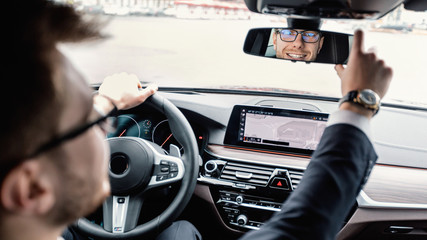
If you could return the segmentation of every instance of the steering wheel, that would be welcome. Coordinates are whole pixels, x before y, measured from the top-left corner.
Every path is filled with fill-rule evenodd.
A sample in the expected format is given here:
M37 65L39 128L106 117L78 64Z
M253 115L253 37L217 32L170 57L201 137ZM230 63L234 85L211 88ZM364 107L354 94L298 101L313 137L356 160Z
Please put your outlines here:
M87 236L104 239L124 239L141 237L149 233L161 230L177 218L189 201L195 188L199 169L199 156L196 138L190 125L183 114L168 100L157 94L154 94L144 102L162 112L168 118L171 130L176 140L183 146L185 153L181 156L178 148L171 148L170 154L166 155L158 145L137 137L124 137L107 139L111 149L110 168L110 178L112 194L103 204L103 227L92 223L85 218L79 219L74 225L76 230ZM169 206L155 218L141 225L137 225L144 199L148 190L158 187L170 185L181 180L181 185L175 197Z

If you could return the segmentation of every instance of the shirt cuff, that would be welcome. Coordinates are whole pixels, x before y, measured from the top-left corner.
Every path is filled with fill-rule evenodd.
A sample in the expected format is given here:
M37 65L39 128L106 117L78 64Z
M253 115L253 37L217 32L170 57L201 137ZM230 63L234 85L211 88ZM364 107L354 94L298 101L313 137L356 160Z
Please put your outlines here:
M328 123L328 127L329 126L337 124L348 124L353 126L359 129L367 135L371 141L370 121L368 118L362 115L353 112L348 110L339 110L329 115Z

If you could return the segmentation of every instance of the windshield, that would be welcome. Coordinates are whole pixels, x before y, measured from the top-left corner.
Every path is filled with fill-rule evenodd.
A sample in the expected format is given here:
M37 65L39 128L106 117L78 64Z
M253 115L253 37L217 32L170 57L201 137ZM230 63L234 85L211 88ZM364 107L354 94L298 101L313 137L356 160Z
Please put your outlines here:
M90 83L99 83L108 75L118 72L134 73L145 83L155 83L162 87L176 87L236 89L298 93L332 97L341 97L339 80L335 72L334 65L285 61L251 56L243 53L243 43L249 29L259 27L286 27L286 18L273 15L262 15L249 12L242 0L212 1L183 0L179 1L123 0L113 0L97 1L75 1L75 7L80 11L100 14L110 19L104 32L112 37L100 42L61 46L66 55L70 57ZM352 33L359 27L365 31L365 50L373 46L379 57L385 59L386 64L393 68L394 76L389 92L383 102L408 104L426 107L427 71L425 60L427 53L427 12L411 12L400 7L378 21L325 20L322 24L322 30Z

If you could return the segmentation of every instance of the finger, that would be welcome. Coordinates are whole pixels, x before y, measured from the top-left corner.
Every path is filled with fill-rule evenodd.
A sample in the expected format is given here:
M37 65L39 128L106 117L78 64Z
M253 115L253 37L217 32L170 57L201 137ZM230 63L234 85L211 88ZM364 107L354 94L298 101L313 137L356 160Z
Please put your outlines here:
M391 82L393 74L393 71L391 67L385 66L384 65L383 73L385 81L387 81L389 83Z
M387 66L386 69L388 80L389 81L391 81L393 74L393 69L392 68Z
M377 57L375 53L368 53L367 52L366 57L369 61L375 62L377 59Z
M342 64L338 64L336 65L335 66L335 71L336 71L338 76L341 78L342 78L343 71L345 70L345 69Z
M367 53L372 53L377 54L377 48L374 46L370 47L367 51Z
M363 44L364 39L364 35L363 31L359 30L356 30L353 41L352 50L350 51L355 52L363 52L364 45Z
M139 90L139 95L138 99L141 103L156 92L157 92L158 88L157 85L151 84L144 89L140 91Z

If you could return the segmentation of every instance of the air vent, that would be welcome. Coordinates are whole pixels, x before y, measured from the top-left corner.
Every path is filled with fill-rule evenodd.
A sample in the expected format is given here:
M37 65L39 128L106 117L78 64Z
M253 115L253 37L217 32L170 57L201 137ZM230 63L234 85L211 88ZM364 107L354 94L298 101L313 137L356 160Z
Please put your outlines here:
M275 168L263 167L249 164L245 164L230 162L228 162L222 172L220 179L229 180L240 182L249 183L257 185L266 186Z
M304 172L303 170L292 169L288 169L289 176L291 180L293 189L296 189L300 182L303 176Z

